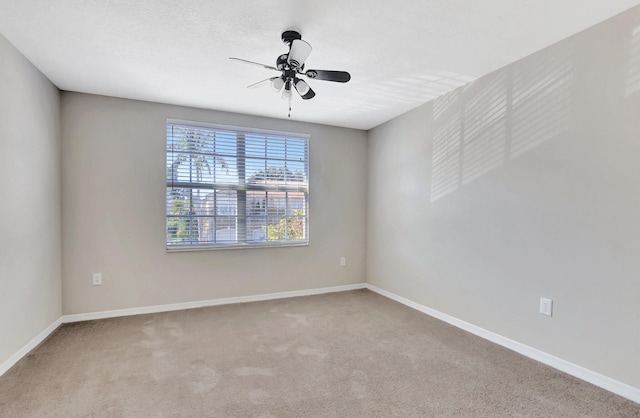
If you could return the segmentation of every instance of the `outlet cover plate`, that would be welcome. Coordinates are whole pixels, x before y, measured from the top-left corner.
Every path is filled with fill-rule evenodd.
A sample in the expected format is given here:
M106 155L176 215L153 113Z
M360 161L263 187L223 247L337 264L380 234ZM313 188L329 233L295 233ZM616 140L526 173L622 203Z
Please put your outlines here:
M540 314L548 316L552 316L553 305L553 301L550 299L544 298L540 298Z
M94 273L93 275L92 284L95 285L93 286L102 285L102 277L101 273Z

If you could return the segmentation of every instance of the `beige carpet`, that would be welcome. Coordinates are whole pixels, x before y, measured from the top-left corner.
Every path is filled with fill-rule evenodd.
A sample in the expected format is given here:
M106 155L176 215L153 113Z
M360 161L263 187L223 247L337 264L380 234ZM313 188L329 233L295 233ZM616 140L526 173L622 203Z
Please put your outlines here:
M581 416L604 417L640 417L640 406L441 322L364 289L358 291L85 322L65 325L0 379L0 415L4 417L376 417L494 417L507 416L564 417Z

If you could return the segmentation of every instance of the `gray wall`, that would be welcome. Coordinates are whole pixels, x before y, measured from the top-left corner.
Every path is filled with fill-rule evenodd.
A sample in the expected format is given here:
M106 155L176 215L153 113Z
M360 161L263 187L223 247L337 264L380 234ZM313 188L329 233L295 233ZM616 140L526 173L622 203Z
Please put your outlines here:
M0 179L0 193L2 200L0 207L0 358L0 365L61 316L61 260L60 207L60 130L59 126L60 108L59 91L23 56L0 34Z
M640 8L634 9L526 58L372 130L369 135L368 170L367 280L372 284L416 302L639 388L640 378L640 122ZM550 318L538 314L540 296L554 299L554 315Z
M65 92L62 96L62 162L63 288L64 314L70 314L298 290L365 282L366 172L366 133L361 131L144 102ZM274 248L165 253L165 118L171 118L310 134L310 244L306 247ZM103 286L91 286L92 272L102 272ZM347 267L339 267L340 256L347 257Z

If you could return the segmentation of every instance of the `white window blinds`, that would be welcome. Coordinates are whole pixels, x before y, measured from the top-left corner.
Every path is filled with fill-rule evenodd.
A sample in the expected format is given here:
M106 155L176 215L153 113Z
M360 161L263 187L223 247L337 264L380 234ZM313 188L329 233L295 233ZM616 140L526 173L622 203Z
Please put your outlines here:
M166 244L168 250L207 248L227 248L284 245L303 245L308 243L308 135L277 132L168 120L166 127L166 165L167 169L166 214Z

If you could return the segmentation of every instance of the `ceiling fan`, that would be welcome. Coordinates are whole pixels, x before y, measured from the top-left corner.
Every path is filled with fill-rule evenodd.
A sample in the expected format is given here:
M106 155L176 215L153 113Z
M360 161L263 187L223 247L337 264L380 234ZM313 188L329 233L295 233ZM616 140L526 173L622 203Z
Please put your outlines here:
M310 79L329 81L344 83L348 82L352 78L348 72L342 71L311 69L305 70L305 62L312 50L311 45L301 39L301 34L296 31L289 30L282 33L281 38L284 43L289 47L288 53L282 54L277 58L275 67L235 57L230 57L230 59L263 67L264 68L281 72L278 76L271 77L248 86L250 88L262 85L267 82L271 82L271 87L277 92L282 92L282 98L289 101L289 117L290 117L292 94L292 89L295 89L302 99L308 100L314 97L315 93L308 83L298 76L304 76Z

